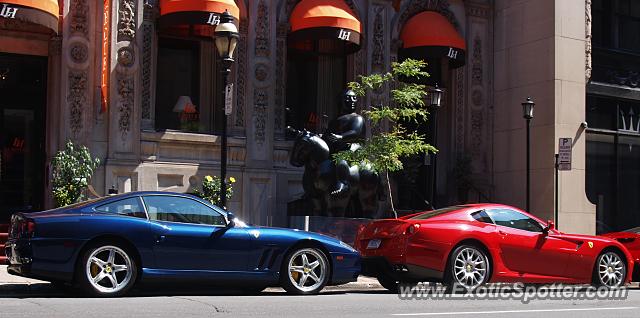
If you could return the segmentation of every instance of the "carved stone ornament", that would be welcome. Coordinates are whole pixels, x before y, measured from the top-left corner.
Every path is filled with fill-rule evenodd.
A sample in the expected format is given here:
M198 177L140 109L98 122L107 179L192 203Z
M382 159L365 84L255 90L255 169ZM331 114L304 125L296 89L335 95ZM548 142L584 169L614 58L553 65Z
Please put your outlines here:
M237 87L236 92L237 101L235 107L235 127L245 127L244 117L246 86L246 82L247 72L246 68L247 62L247 40L248 26L246 19L240 21L240 39L238 45L237 60L238 58L237 67L237 74L235 87Z
M118 41L131 41L134 39L136 30L136 0L121 0L118 9L119 22L118 23Z
M88 36L88 26L87 22L88 10L88 6L85 0L73 0L70 4L70 14L71 18L69 23L69 27L71 34L76 33L83 34L85 37Z
M117 89L119 97L118 106L118 111L119 115L118 126L123 140L125 139L131 128L131 117L134 101L134 80L133 76L122 74L118 74L117 81Z
M277 84L275 88L275 109L274 128L276 132L280 132L285 126L284 120L285 89L286 85L285 71L286 49L286 39L283 37L278 37L276 49L276 82Z
M260 0L258 7L258 12L256 22L255 56L268 57L270 54L270 27L269 8L265 0Z
M472 64L472 85L483 85L483 76L482 53L482 42L480 36L477 34L473 41Z
M69 71L68 77L69 89L69 93L67 97L67 101L69 104L69 123L72 134L76 137L79 135L83 127L83 122L82 117L84 107L87 103L86 91L87 87L87 71Z
M88 58L88 48L86 44L81 42L75 42L70 46L69 50L69 54L71 59L74 63L81 64L86 62Z
M374 70L379 71L384 70L384 20L383 18L384 6L380 5L374 6L375 19L374 17L373 39L372 66Z
M484 120L483 111L479 110L472 110L471 113L471 138L472 148L475 154L476 153L481 150L482 142L482 132Z
M119 64L126 67L132 67L135 61L135 57L133 49L129 47L123 47L118 50L117 55L117 60Z
M482 106L483 102L483 95L481 90L479 89L474 89L472 93L472 99L471 97L474 106Z
M143 45L142 50L142 90L141 113L142 119L150 119L151 99L151 68L152 52L153 24L151 21L146 21L142 26ZM150 11L145 6L145 12Z
M490 7L486 6L481 6L465 3L465 7L467 16L471 16L476 17L487 19L491 17L491 11Z
M263 63L257 63L255 67L254 73L256 80L261 81L261 82L267 80L269 72L269 69L267 65Z
M261 145L265 143L266 137L267 108L268 106L268 91L260 89L254 89L254 106L253 113L254 135L254 139L257 145Z
M449 10L450 5L448 0L412 0L409 5L402 13L398 21L399 25L403 26L408 19L420 12L425 11L436 11L442 15L454 26L457 31L462 33L458 22L453 12Z

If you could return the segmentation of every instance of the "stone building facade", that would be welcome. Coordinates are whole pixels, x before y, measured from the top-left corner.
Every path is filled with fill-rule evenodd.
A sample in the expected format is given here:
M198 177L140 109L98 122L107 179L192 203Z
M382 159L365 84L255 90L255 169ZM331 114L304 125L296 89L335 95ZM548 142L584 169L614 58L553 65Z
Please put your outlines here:
M384 71L398 58L403 25L409 18L423 11L434 11L445 17L466 42L466 65L453 69L442 63L438 81L447 89L438 119L438 164L436 194L440 205L465 202L493 201L524 207L525 153L525 125L520 104L530 95L536 103L532 129L532 213L552 220L554 208L554 155L559 137L573 137L573 170L561 172L559 187L559 229L590 234L595 231L596 209L585 194L585 147L586 91L591 69L590 22L591 0L344 0L362 26L361 48L337 64L318 58L319 72L329 78L338 66L346 83L359 75ZM87 146L103 161L92 182L100 195L113 186L121 192L140 190L188 191L208 175L220 174L220 139L214 124L194 132L158 126L166 114L159 111L166 84L158 79L175 49L172 41L165 41L157 22L160 14L159 0L114 0L110 1L60 0L60 24L57 35L25 22L0 19L0 53L39 56L46 58L46 99L41 166L35 170L43 175L42 187L49 187L49 166L53 155L69 139ZM287 109L298 107L288 101L290 51L287 44L290 16L298 0L235 0L240 12L239 23L240 38L231 79L234 84L233 110L228 120L229 142L229 174L237 180L228 207L249 223L287 226L287 203L302 196L301 170L287 163L292 143L283 132L290 120ZM191 85L199 91L197 105L212 105L198 114L216 120L215 108L221 100L222 88L217 77L213 42L201 41L197 49L198 80ZM102 62L105 42L108 54L108 104L102 104ZM359 103L359 107L389 101L389 86ZM332 114L333 98L316 102L318 114ZM320 80L315 87L322 92L336 91L334 83ZM52 200L44 189L42 203L34 206L49 207ZM103 23L107 16L112 25L103 40Z

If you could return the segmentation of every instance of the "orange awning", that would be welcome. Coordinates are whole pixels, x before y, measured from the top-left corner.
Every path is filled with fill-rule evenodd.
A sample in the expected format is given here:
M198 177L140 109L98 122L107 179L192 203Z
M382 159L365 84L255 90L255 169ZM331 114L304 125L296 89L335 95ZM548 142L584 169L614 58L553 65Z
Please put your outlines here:
M291 14L290 18L291 32L288 38L289 46L296 49L320 53L352 53L359 50L360 46L362 27L361 23L357 18L349 6L342 0L302 0L295 7Z
M160 14L159 23L161 28L166 27L190 25L191 26L197 25L214 26L220 22L220 16L226 9L234 17L236 22L240 19L240 11L234 0L160 0Z
M402 29L400 37L403 43L401 53L402 56L422 59L430 57L440 57L450 59L450 63L453 68L462 66L465 62L466 46L464 38L460 35L452 24L442 15L434 11L423 11L410 18L405 24Z
M58 27L59 6L57 0L0 0L0 18L9 19L14 19L33 23L47 27L57 33Z

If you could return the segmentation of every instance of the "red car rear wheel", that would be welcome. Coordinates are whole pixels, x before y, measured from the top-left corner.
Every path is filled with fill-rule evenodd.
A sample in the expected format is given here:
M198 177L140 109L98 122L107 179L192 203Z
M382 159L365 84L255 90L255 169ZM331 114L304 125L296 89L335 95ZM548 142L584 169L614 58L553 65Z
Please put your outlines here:
M445 283L451 287L455 285L460 286L468 290L472 290L485 283L489 280L491 272L489 257L485 251L477 246L465 244L457 247L450 255Z

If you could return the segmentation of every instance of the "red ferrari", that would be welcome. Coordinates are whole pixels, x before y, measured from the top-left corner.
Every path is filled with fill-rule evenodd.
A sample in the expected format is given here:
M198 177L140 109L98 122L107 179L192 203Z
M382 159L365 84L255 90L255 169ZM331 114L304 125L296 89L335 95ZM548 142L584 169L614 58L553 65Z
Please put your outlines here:
M640 227L636 227L620 232L614 232L603 234L601 235L616 240L625 246L631 254L634 264L634 269L632 273L632 281L640 281Z
M556 230L552 222L544 222L525 212L513 207L495 204L476 204L456 206L419 213L396 219L388 219L375 221L359 230L356 240L356 247L362 255L362 274L377 277L383 287L395 291L399 283L408 283L429 281L441 282L450 287L454 284L471 289L490 282L554 283L589 283L601 286L618 287L631 280L629 274L633 269L633 257L619 241L604 237L561 233Z

